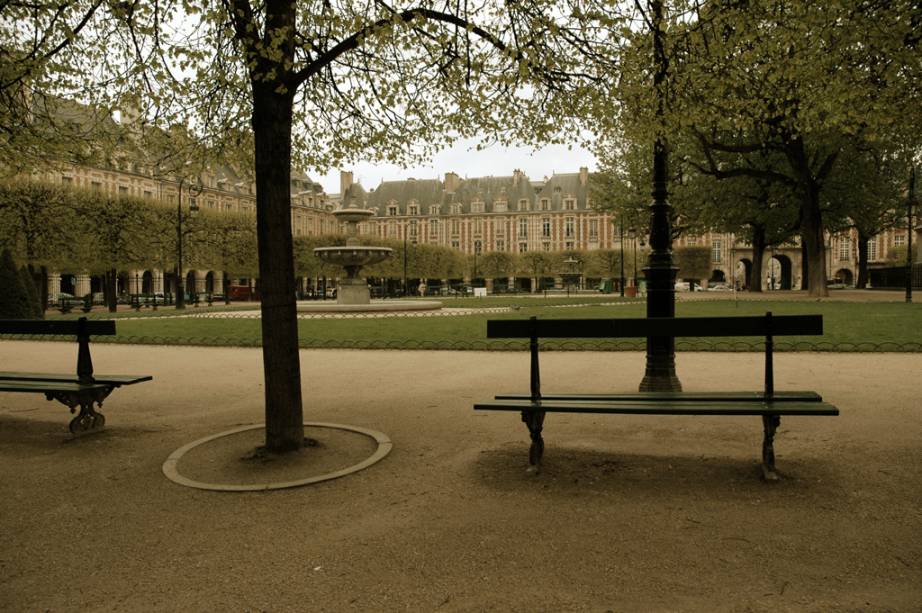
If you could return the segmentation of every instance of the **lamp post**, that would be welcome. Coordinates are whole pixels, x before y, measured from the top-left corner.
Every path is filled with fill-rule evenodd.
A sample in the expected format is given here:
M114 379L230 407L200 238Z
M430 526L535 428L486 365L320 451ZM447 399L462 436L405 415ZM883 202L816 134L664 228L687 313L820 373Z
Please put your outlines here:
M647 292L646 313L648 318L675 316L675 280L677 269L673 264L670 213L671 208L667 200L668 160L667 143L663 134L658 134L655 140L653 150L653 181L649 243L651 248L645 273L647 280ZM645 374L640 386L640 391L681 391L681 385L675 372L675 337L648 337L646 345L646 363ZM665 122L665 89L668 70L668 61L665 55L663 25L663 0L650 0L652 19L652 31L654 69L653 84L656 96L656 107L655 114L658 121Z
M907 208L907 267L905 297L905 303L912 303L913 263L913 247L912 243L914 227L913 226L913 208L915 204L915 164L913 164L910 170L910 176L908 189Z
M179 179L177 210L177 254L176 277L176 294L175 309L185 309L185 291L183 273L183 236L182 224L183 220L182 201L182 194L183 188L186 178L184 176ZM201 193L202 189L201 185L197 184L190 184L188 189L190 196L190 202L189 213L194 214L199 210L195 198Z
M625 294L624 254L624 230L623 215L619 215L619 232L620 254L620 277L619 281L620 293L620 297L624 298Z
M414 219L409 220L409 224L404 226L403 247L403 293L404 297L408 296L408 263L407 240L408 227L413 236L413 244L415 244L416 238L417 220Z

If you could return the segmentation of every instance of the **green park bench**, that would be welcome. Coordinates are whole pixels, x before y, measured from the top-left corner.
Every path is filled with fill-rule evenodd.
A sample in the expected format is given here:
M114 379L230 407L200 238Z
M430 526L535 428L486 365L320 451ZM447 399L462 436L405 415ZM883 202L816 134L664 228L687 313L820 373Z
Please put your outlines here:
M56 400L69 407L72 414L79 408L79 413L70 421L69 429L75 435L84 434L101 430L105 423L105 416L94 409L94 403L98 408L115 388L151 380L153 376L123 375L94 375L89 346L89 336L94 335L113 335L117 332L113 320L89 321L84 317L77 320L46 321L42 320L0 320L0 334L37 336L56 335L76 336L78 344L78 353L76 374L59 374L16 372L0 372L0 392L41 393L49 400Z
M494 400L474 404L474 410L520 411L522 420L527 425L532 441L529 454L530 465L539 467L544 449L542 433L546 412L651 415L757 415L762 417L764 436L762 450L762 469L765 480L779 479L775 469L774 437L782 415L799 416L835 416L840 412L814 391L776 392L774 388L773 359L773 337L785 335L822 335L822 315L773 316L770 312L763 316L603 319L489 320L487 327L487 338L530 338L531 367L530 394L507 393L496 395ZM538 338L736 337L759 336L765 338L765 388L759 391L713 392L638 392L614 394L543 394L540 389L539 353Z

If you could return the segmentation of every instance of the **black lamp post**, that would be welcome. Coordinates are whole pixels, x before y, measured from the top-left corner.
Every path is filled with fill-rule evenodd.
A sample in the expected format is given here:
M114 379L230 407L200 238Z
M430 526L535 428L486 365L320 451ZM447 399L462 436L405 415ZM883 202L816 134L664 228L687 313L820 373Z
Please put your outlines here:
M408 227L413 236L413 244L415 244L416 237L417 221L416 219L410 219L408 225L404 227L403 246L403 293L404 297L408 296L408 262L407 239Z
M185 309L185 292L183 272L183 236L182 224L183 220L182 201L182 194L185 177L181 177L179 183L178 192L177 215L177 251L176 284L177 292L175 304L175 309ZM188 189L190 196L190 201L189 214L196 214L199 208L195 199L202 191L201 185L197 184L191 184Z
M668 152L665 137L661 135L655 139L653 155L653 202L650 207L651 217L649 244L651 248L645 273L647 280L647 318L675 316L675 281L677 269L673 264L670 219L670 206L668 202L667 179ZM647 337L645 376L640 385L640 391L681 391L681 385L675 373L675 339L671 337ZM668 68L668 62L665 54L662 28L663 20L663 0L650 0L652 14L654 63L654 86L657 100L656 117L661 122L665 121L665 84Z
M624 231L623 216L619 214L619 232L620 254L620 277L619 281L620 293L620 297L624 298L625 294L624 252Z
M907 267L905 297L905 303L912 303L913 263L913 255L912 244L914 228L913 225L913 208L915 204L915 167L914 163L910 170L910 176L908 189L907 210Z

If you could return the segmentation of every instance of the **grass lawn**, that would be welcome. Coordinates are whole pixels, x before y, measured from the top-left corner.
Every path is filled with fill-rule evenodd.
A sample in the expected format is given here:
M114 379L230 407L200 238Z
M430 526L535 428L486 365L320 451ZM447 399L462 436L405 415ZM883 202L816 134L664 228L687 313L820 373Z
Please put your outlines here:
M304 347L480 349L525 349L526 342L485 339L486 320L501 318L525 318L533 315L544 318L597 318L644 317L645 307L641 301L624 304L593 304L563 308L545 305L526 298L517 300L512 310L506 313L480 313L459 316L332 319L299 319L300 344ZM679 302L676 307L678 316L722 316L763 314L769 310L776 314L823 314L825 333L822 337L783 337L775 340L777 350L869 351L922 351L922 304L831 302L749 302L715 301L711 302ZM175 344L257 346L261 340L259 319L174 318L160 317L126 318L119 321L117 338L96 338L100 342L129 342L151 344ZM687 339L677 340L678 350L746 350L760 348L761 339ZM541 343L546 348L569 349L643 349L643 339L608 342L595 339L560 339ZM475 299L461 299L471 307ZM484 306L500 306L491 299Z

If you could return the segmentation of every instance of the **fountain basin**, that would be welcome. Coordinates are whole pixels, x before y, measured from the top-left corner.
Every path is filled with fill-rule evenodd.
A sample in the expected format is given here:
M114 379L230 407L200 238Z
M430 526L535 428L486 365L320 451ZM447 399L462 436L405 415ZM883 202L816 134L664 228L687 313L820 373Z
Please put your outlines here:
M356 246L342 245L344 246L323 247L315 248L314 252L316 256L325 262L345 267L370 265L381 262L391 255L393 250L389 248L369 246Z

